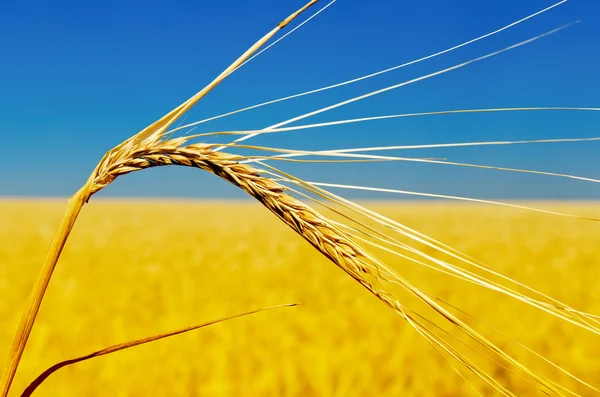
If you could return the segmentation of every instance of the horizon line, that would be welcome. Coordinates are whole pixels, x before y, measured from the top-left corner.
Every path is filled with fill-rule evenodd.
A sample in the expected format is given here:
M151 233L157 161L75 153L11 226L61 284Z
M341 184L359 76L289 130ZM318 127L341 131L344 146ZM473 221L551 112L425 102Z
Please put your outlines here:
M201 197L179 196L111 196L107 197L94 197L92 202L129 202L133 201L148 202L174 202L178 201L195 202L212 202L252 203L257 202L251 197L228 197ZM449 204L474 205L489 205L489 204L441 198L422 198L418 199L412 198L399 198L395 199L385 198L346 198L358 202L395 203L427 203L438 204L442 203ZM526 202L549 203L581 203L600 204L600 198L567 198L563 199L557 198L507 198L487 197L484 199L507 202ZM71 197L67 196L22 196L0 195L0 202L17 202L66 201Z

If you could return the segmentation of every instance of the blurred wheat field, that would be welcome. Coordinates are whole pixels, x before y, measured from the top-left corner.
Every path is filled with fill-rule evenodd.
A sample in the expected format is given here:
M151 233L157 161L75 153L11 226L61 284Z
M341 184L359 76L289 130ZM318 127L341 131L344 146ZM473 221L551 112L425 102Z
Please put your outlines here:
M378 395L452 396L473 395L473 391L411 327L256 203L172 201L97 201L85 208L66 246L18 372L13 395L51 364L113 344L154 334L264 306L297 302L303 306L260 313L62 369L41 386L36 395L136 396L157 395L200 396L355 396ZM597 223L495 207L433 203L369 204L381 213L440 240L549 295L588 313L600 314L600 250L597 243L600 227ZM596 385L600 380L600 345L596 336L488 291L445 277L437 277L396 257L384 256L385 261L407 279L464 310ZM65 205L61 200L4 201L0 203L0 356L6 353L26 300ZM545 204L540 207L600 217L600 204ZM561 373L549 373L583 395L591 394ZM517 395L536 395L528 385L513 384ZM491 371L503 381L513 381L500 367Z

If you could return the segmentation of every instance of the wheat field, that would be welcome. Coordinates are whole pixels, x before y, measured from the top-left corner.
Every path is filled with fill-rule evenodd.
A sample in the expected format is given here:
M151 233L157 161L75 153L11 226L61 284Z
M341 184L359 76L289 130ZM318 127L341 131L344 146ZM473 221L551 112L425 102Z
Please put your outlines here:
M179 201L97 200L83 211L63 254L35 326L12 391L22 391L28 382L53 363L114 344L257 308L284 303L302 303L299 307L278 309L227 322L62 369L42 385L35 395L137 396L156 395L203 396L363 396L367 395L448 396L474 395L472 390L416 331L258 204ZM589 313L600 314L600 250L596 244L600 225L590 222L496 207L431 203L386 203L367 206L448 244L560 300ZM403 276L593 383L600 379L600 348L594 335L489 291L443 277L434 277L424 269L387 256L385 261ZM6 354L25 302L64 207L63 200L7 200L0 202L0 354ZM539 207L592 216L600 216L600 206L592 204L543 204ZM528 385L511 378L500 367L488 369L519 395L539 395ZM561 373L548 373L584 396L591 393Z

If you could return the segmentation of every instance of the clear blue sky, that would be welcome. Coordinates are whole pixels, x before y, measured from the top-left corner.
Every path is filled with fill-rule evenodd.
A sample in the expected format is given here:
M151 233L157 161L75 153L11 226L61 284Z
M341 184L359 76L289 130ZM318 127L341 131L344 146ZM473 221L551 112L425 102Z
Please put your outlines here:
M0 131L4 149L0 161L0 196L69 196L83 183L103 153L172 109L205 85L245 49L306 0L225 0L217 1L106 1L3 2L0 6ZM508 31L446 55L351 86L268 107L204 125L198 131L259 128L344 99L419 76L485 54L581 18L582 23L521 48L469 66L308 120L307 122L389 114L467 108L518 106L571 106L600 107L600 8L598 0L573 0ZM187 118L189 122L256 103L350 79L437 52L493 30L553 4L551 0L522 1L440 0L401 1L395 0L362 1L338 0L332 7L235 74L197 105ZM261 137L250 142L279 147L314 149L491 140L558 138L600 136L600 112L466 115L394 120ZM387 164L328 166L281 164L286 170L312 180L489 198L600 198L599 184L492 171L468 170L447 165ZM419 151L406 154L499 166L528 168L600 178L599 142ZM233 187L199 171L175 167L147 171L123 177L100 194L109 196L242 197Z

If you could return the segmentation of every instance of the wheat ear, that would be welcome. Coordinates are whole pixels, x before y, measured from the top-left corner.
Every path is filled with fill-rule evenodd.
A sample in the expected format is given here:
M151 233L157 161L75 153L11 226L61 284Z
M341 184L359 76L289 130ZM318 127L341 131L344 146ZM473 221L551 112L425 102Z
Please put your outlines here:
M0 397L7 397L13 380L52 275L65 244L79 214L84 204L88 201L92 194L102 188L95 184L95 177L105 171L106 166L124 159L130 151L137 147L151 144L161 138L170 125L180 117L228 76L238 68L277 33L305 11L318 2L318 0L312 0L285 19L252 46L209 84L202 90L160 119L110 151L106 154L85 184L78 192L69 199L68 204L58 229L53 238L44 264L35 283L11 346L7 360L0 379Z
M89 194L94 194L122 175L152 167L177 165L198 168L209 172L237 186L257 200L336 265L358 282L389 307L403 317L435 347L441 349L502 394L511 395L510 391L444 340L440 339L420 320L420 316L402 304L394 295L380 287L387 282L396 283L425 303L473 340L498 356L513 368L544 388L545 393L550 392L563 396L565 389L551 380L538 375L512 357L440 305L433 298L393 272L373 255L358 244L352 236L315 210L287 193L288 188L268 176L269 172L262 171L247 163L241 164L247 157L215 151L218 145L194 144L183 146L190 138L184 137L170 140L152 140L146 145L127 151L116 161L104 161L93 176L93 187Z

